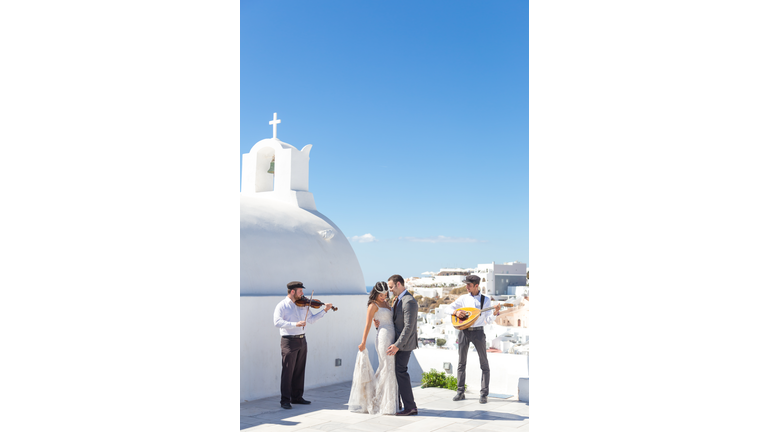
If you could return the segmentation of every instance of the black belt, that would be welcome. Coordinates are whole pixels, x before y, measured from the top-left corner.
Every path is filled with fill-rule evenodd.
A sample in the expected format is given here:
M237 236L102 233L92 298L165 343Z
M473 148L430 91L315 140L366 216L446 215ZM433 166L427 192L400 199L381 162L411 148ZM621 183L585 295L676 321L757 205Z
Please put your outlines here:
M281 336L284 338L295 339L300 339L305 337L304 333L299 335L285 335Z
M470 327L466 329L463 330L468 331L478 331L483 330L483 327Z

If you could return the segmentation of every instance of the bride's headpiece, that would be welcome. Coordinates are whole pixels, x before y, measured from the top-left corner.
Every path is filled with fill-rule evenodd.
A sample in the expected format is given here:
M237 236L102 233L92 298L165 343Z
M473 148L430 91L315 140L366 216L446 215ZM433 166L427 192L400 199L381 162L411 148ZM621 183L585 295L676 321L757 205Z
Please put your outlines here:
M388 292L386 283L382 282L377 282L375 286L374 287L375 290L380 293L384 293Z

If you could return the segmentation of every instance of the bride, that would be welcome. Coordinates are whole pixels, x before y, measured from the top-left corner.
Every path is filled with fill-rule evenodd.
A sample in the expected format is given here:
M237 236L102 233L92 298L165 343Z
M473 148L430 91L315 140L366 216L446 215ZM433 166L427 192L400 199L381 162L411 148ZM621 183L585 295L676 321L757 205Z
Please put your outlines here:
M369 296L366 322L362 342L358 347L359 351L357 356L348 406L349 411L362 413L395 415L398 404L398 389L395 372L394 357L386 354L387 347L394 343L395 337L395 332L391 309L387 301L388 286L386 282L377 282ZM376 344L379 362L377 372L373 373L366 346L366 342L373 318L379 321Z

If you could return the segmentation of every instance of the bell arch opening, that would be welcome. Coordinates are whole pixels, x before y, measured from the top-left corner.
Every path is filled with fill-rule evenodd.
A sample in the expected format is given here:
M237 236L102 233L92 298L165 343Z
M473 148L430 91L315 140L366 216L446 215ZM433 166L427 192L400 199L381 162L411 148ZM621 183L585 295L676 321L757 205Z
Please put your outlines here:
M265 147L257 151L256 163L255 188L255 192L261 192L274 191L274 172L275 150L270 147Z

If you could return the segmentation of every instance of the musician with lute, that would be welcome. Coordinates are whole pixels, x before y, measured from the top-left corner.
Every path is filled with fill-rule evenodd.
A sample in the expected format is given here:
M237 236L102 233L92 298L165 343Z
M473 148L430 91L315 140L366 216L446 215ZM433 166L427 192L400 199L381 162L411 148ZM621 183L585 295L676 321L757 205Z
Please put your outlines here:
M487 403L487 397L489 393L490 370L486 350L486 339L483 326L493 322L500 312L500 303L491 308L491 299L479 293L480 278L475 275L469 275L461 282L466 283L468 294L462 295L445 310L450 313L454 327L460 330L458 338L459 363L457 369L458 386L456 395L452 400L457 401L465 399L465 387L467 354L470 343L474 344L479 357L482 372L480 394L480 404Z
M281 339L282 368L281 379L281 407L285 409L292 409L291 403L302 404L309 404L310 402L303 399L305 367L307 355L307 347L305 335L306 324L311 324L323 317L329 309L338 310L330 303L325 304L314 298L314 291L309 299L303 295L304 285L299 280L287 283L288 293L287 297L276 306L273 317L274 325L280 329ZM322 306L323 310L315 314L309 313L309 308L320 309Z

